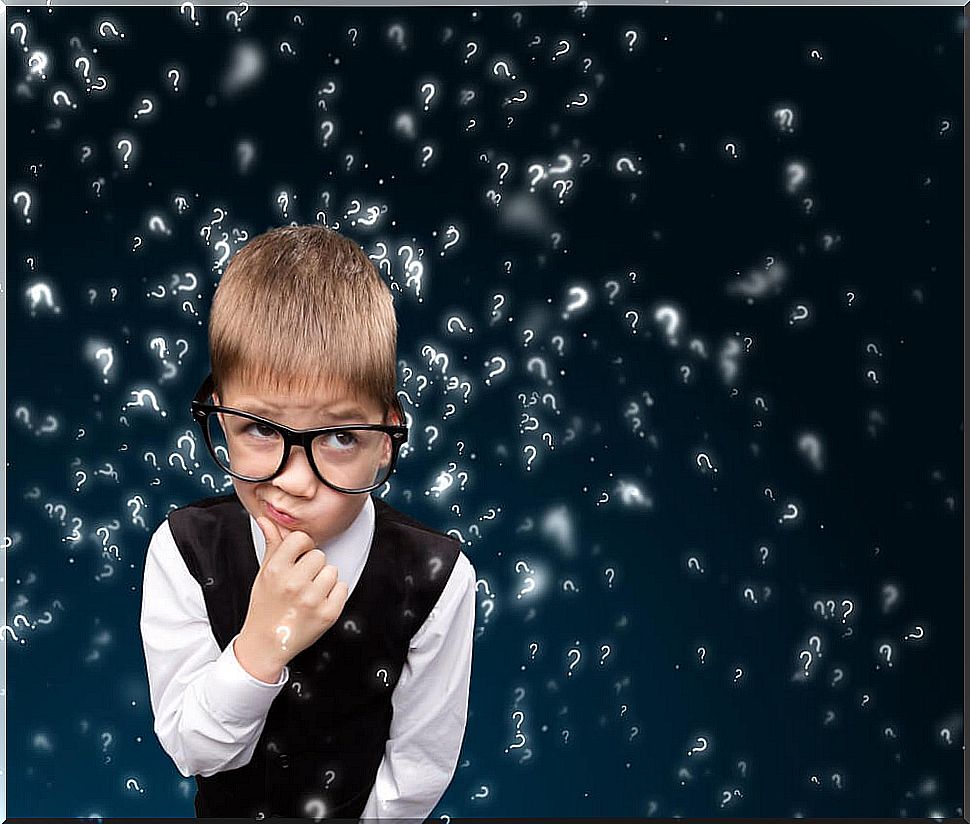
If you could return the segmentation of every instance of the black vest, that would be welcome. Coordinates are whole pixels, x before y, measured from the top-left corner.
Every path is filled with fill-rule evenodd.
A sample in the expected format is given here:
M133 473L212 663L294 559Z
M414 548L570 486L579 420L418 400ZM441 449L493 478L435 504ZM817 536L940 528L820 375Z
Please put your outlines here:
M195 808L198 817L246 817L359 818L372 789L385 748L393 712L391 696L406 661L410 641L436 604L458 558L460 541L427 527L372 495L375 511L374 535L365 566L336 623L314 643L289 661L290 678L272 704L252 759L247 765L205 777L196 774ZM171 511L167 516L174 540L191 574L201 585L213 635L222 651L241 629L247 613L251 591L259 566L247 511L234 493L203 499Z

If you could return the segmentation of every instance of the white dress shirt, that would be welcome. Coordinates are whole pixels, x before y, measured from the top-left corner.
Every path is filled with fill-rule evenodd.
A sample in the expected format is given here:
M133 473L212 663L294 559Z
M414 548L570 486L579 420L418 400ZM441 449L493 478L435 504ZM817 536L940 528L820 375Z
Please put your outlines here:
M289 679L289 667L285 666L277 683L265 683L246 672L234 654L234 639L221 651L212 633L201 588L184 563L166 518L151 537L146 557L140 622L156 736L183 776L210 775L246 765L252 759L271 704ZM455 770L466 726L475 616L475 569L462 551L436 605L410 642L406 663L392 694L393 715L384 754L361 818L427 818L446 790ZM344 532L320 546L351 594L366 563L374 531L375 507L370 495L358 516ZM265 551L265 537L251 514L249 518L257 559L261 566Z

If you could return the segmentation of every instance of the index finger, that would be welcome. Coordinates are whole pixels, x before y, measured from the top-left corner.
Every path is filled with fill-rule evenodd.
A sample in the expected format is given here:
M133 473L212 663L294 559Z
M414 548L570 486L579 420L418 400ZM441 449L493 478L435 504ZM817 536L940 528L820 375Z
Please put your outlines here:
M262 516L256 519L265 535L269 534L266 552L264 556L264 564L279 554L283 565L294 565L300 556L315 548L315 541L309 534L301 530L293 530L284 538L279 527L269 519Z
M282 541L282 537L278 527L268 518L264 516L259 516L256 520L265 538L266 550L264 557L264 561L269 559Z

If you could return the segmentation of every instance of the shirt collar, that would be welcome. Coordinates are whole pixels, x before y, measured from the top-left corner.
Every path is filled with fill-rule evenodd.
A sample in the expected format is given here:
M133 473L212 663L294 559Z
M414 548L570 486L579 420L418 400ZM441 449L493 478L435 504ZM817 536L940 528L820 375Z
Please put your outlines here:
M343 532L317 546L327 554L328 563L332 563L338 567L352 565L369 547L372 539L375 521L375 507L371 495L367 493L365 503L355 520ZM265 552L265 538L255 518L250 514L249 516L251 531L259 565L261 566Z

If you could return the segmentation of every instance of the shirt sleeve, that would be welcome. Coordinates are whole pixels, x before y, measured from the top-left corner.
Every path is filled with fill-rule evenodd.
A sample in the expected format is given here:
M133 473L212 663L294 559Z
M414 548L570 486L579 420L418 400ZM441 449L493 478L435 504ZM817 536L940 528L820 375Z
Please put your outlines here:
M166 518L151 537L145 563L140 623L156 737L184 777L200 774L204 777L246 765L252 758L271 704L289 678L289 667L284 667L278 682L273 685L253 677L240 664L233 649L236 637L221 651L212 633L201 588L188 569L176 545Z
M462 552L436 605L412 639L404 668L392 694L393 713L389 736L370 796L361 815L361 819L426 819L447 789L455 770L466 727L476 604L475 569Z

